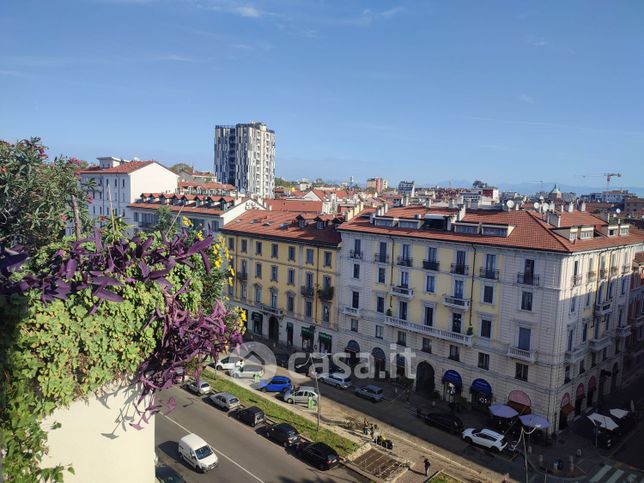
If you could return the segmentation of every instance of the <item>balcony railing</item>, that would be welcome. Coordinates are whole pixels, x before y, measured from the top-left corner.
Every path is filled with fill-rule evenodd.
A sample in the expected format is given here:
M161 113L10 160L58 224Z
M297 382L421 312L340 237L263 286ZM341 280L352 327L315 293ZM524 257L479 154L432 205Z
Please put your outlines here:
M459 297L444 295L444 304L451 307L464 310L468 310L470 305L470 299L457 298Z
M583 359L588 349L587 343L583 343L569 351L567 350L565 353L565 361L568 363L575 363Z
M539 277L540 276L529 273L527 273L521 272L517 274L517 283L520 284L526 285L539 286Z
M608 274L608 270L605 268L600 268L600 278L606 278Z
M507 355L512 358L532 363L536 362L536 351L532 350L527 350L516 347L509 346Z
M314 293L314 288L309 286L302 286L301 289L301 294L306 297L313 297Z
M248 273L246 272L238 272L236 275L237 279L241 282L246 282L248 279Z
M589 271L587 274L588 283L589 282L594 282L596 279L596 275L597 275L595 271Z
M389 255L380 253L376 253L374 257L374 262L379 263L389 263Z
M397 260L397 265L403 266L410 267L412 266L413 260L411 259L412 258L399 256Z
M349 257L353 259L362 259L363 253L362 251L354 250L350 250L350 252Z
M278 316L283 316L283 310L280 309L275 307L271 307L270 305L262 304L260 304L260 309L265 312L268 313Z
M389 316L385 316L385 324L390 326L407 330L413 332L430 336L436 338L468 346L472 346L472 336L453 332L436 328L432 326L418 324L405 320Z
M611 266L610 269L610 276L616 276L619 272L619 268L616 266Z
M488 279L497 280L499 279L499 270L495 269L488 269L484 267L481 267L480 272L480 277Z
M605 302L600 302L596 304L596 314L599 315L604 315L608 314L612 312L612 301L607 301Z
M423 268L427 270L439 271L440 264L438 261L430 260L423 260Z
M452 263L450 268L450 272L454 274L467 275L468 275L469 271L469 266L462 264Z
M414 290L413 289L406 286L400 286L393 285L390 290L390 294L396 296L398 296L404 298L410 299L412 298L414 294Z
M344 314L352 316L359 317L361 313L359 308L355 308L350 306L344 306L343 311Z
M606 335L599 337L590 339L590 350L596 352L600 351L606 348L610 345L610 337Z
M626 275L626 274L630 273L632 269L631 268L629 265L623 265L622 268L622 274Z
M574 286L580 285L582 281L582 275L578 275L580 274L576 275L573 275L571 284Z
M334 287L331 286L331 287L319 289L318 292L318 296L321 300L326 301L330 301L333 299L334 295Z
M631 328L628 324L624 326L620 326L616 327L615 332L618 338L619 337L624 338L630 336L631 332Z

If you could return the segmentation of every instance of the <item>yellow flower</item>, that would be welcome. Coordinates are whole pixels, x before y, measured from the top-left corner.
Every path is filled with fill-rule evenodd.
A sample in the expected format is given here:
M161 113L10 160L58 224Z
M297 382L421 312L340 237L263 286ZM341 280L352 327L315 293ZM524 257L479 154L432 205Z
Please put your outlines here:
M233 268L231 266L229 269L230 276L233 277L235 276L235 272Z
M203 232L199 231L195 233L197 234L195 235L198 240L204 240Z
M185 227L192 227L193 225L192 221L188 218L185 216L183 216L182 219L182 225Z
M228 281L229 285L232 286L233 284L233 278L229 278Z
M218 260L215 260L214 264L217 269L221 268L221 264L220 260L216 259Z

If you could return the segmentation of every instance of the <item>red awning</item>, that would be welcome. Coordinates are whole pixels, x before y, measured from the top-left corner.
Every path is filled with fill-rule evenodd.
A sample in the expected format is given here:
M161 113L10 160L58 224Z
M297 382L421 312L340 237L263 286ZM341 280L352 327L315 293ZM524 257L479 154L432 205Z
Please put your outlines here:
M580 383L577 388L576 393L576 399L583 399L585 396L584 386L583 383Z
M560 410L563 415L567 417L570 413L574 411L574 407L570 404L568 404L560 408L562 409Z
M560 407L563 408L571 403L570 396L570 394L569 393L565 393L561 401Z
M592 376L589 381L588 384L588 391L592 391L596 389L597 385L597 382L595 376Z

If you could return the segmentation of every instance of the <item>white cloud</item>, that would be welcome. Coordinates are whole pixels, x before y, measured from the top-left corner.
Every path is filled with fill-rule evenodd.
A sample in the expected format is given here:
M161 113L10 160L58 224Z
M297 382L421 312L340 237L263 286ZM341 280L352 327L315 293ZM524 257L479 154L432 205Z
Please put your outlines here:
M531 96L527 94L523 93L519 95L519 100L525 103L532 104L536 103L535 102L535 99Z
M262 13L256 8L251 6L243 6L235 9L238 14L243 17L256 18L257 18L261 17Z

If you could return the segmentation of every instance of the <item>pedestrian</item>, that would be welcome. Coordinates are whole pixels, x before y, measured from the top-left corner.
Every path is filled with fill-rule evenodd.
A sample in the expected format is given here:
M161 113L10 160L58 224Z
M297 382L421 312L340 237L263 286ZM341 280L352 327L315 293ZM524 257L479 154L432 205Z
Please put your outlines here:
M429 476L429 471L431 464L427 457L425 457L424 460L424 464L425 476Z
M374 439L374 427L372 424L370 428L369 427L369 432L370 438L373 443Z

